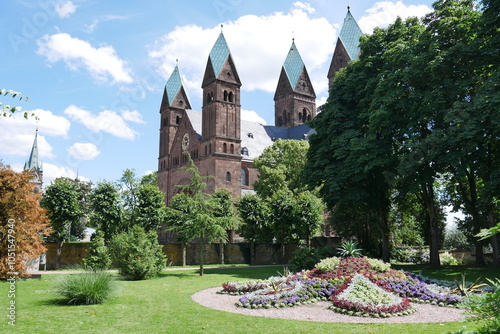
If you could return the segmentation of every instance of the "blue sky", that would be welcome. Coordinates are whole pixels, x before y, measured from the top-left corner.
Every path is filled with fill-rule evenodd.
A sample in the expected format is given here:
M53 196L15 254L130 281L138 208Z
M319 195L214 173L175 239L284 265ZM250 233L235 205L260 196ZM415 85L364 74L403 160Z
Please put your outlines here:
M0 39L3 51L0 66L0 89L11 89L29 97L29 102L20 102L7 96L0 97L0 103L21 106L23 111L35 111L40 121L26 120L19 114L13 118L0 118L0 160L20 171L30 152L37 125L40 158L43 164L45 186L58 176L85 178L95 183L104 180L116 181L126 168L135 169L138 176L156 170L158 154L159 110L164 86L178 59L193 109L201 110L201 83L209 52L221 30L221 23L242 82L241 102L244 118L270 124L274 123L274 94L280 71L293 37L313 82L320 106L327 98L327 73L339 31L346 13L348 1L316 0L298 2L281 0L152 1L42 0L3 0L0 9L3 26ZM421 16L430 11L431 1L365 1L350 1L351 12L364 32L369 33L377 26L386 26L397 17Z

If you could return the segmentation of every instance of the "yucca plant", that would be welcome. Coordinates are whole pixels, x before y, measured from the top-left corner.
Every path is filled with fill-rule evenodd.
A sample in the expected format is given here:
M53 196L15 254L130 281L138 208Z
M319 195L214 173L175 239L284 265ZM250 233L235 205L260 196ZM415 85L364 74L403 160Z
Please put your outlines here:
M82 273L65 275L58 283L56 292L63 300L69 304L90 305L103 303L109 298L114 288L114 280L111 274L101 271L90 271Z
M466 280L466 275L463 273L461 274L462 278L460 282L459 283L456 279L455 281L456 287L452 292L453 293L458 293L463 296L468 296L474 293L483 291L480 288L488 285L480 282L480 278L477 278L475 282L469 285L467 281Z
M362 249L361 248L357 248L359 244L355 241L348 240L343 242L342 242L341 246L337 249L339 255L345 258L350 257L361 257L362 253Z

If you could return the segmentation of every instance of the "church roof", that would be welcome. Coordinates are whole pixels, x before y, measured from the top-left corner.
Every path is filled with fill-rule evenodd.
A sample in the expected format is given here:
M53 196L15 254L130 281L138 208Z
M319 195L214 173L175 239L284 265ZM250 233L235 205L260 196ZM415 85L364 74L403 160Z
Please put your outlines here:
M218 77L223 66L230 54L230 51L224 36L222 32L221 32L212 49L209 55L209 58L212 64L214 71L216 77Z
M240 135L242 152L245 147L247 155L242 153L242 158L245 160L253 160L262 154L265 148L270 146L278 139L294 139L298 140L307 139L307 137L315 131L306 125L301 125L290 128L285 128L269 125L264 125L260 123L245 120L241 120L241 131ZM202 122L202 112L191 110L186 110L186 113L199 139L201 140Z
M283 66L290 82L292 89L296 89L295 88L304 67L305 66L293 40L289 51L286 59Z
M363 34L356 21L350 12L349 8L339 35L339 38L342 42L352 61L353 60L357 59L360 51L359 44L359 40L362 34Z
M176 65L171 75L166 84L165 89L167 93L168 102L169 106L174 100L181 88L184 87L184 83L180 74L179 70L178 65ZM184 90L187 95L187 91L185 88Z
M34 170L38 172L42 171L42 165L39 161L38 156L38 150L37 137L38 129L37 131L32 148L31 153L28 159L25 163L24 168L26 170Z

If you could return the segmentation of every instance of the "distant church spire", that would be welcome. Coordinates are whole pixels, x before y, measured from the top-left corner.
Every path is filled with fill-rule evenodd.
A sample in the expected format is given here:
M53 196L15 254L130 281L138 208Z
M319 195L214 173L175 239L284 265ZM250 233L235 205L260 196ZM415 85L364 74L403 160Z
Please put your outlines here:
M41 162L39 161L38 146L37 138L38 134L38 125L37 125L35 137L30 155L24 166L24 170L28 170L32 172L33 178L31 182L34 186L34 192L37 193L41 191L43 180L43 170Z

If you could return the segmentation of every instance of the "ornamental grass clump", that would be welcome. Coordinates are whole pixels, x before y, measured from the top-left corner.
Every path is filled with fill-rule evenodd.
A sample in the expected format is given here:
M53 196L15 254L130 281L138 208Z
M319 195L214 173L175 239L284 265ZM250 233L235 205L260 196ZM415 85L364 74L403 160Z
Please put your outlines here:
M56 290L56 292L63 300L66 304L85 305L100 304L105 302L110 296L114 288L114 280L111 274L101 271L90 271L82 273L65 275L58 283Z

